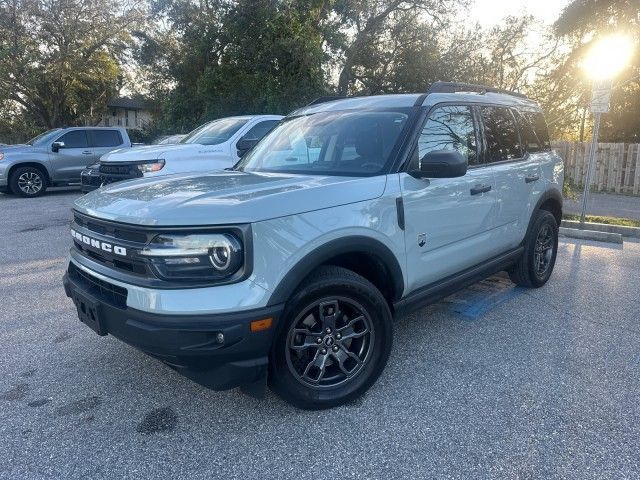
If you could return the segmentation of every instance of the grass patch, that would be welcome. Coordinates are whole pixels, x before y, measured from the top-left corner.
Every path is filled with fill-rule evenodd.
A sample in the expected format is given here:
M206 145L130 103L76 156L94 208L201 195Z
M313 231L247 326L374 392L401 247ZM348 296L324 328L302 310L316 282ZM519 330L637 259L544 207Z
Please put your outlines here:
M616 217L602 216L590 215L586 215L585 220L586 222L607 224L612 225L635 227L640 227L640 220L636 220ZM564 214L563 219L567 220L580 221L580 215L574 214Z

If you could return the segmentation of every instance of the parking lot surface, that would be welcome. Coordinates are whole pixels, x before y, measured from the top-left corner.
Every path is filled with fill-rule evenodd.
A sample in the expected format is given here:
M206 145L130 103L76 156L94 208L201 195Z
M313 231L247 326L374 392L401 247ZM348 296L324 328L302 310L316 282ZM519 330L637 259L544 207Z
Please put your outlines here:
M61 282L70 240L68 232L69 209L78 192L58 192L30 200L0 195L0 478L435 478L639 478L640 472L640 243L625 242L624 246L561 239L556 269L549 283L540 290L518 289L501 274L396 322L393 353L382 377L362 399L341 408L318 412L298 411L270 393L261 401L236 391L213 392L196 385L165 366L109 336L101 338L79 322L71 302L65 297Z
M640 196L636 196L604 193L594 193L590 193L587 203L587 209L586 211L588 215L594 215L609 216L640 220ZM576 200L566 199L564 203L564 211L567 213L580 214L582 206L582 195L580 194Z

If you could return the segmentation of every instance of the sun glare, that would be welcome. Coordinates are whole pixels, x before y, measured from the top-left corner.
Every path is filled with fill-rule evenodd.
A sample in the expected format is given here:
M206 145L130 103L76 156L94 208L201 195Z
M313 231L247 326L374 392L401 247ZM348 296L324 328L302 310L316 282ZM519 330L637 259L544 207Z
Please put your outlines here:
M627 66L631 57L633 48L633 43L630 38L620 35L612 35L596 41L589 51L583 63L584 70L593 80L603 80L610 79L614 77Z

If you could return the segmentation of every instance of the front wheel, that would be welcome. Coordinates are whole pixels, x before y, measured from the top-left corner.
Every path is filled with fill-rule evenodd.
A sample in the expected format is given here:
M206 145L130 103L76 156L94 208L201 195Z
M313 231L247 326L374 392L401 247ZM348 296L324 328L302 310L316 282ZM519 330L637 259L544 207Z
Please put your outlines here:
M299 288L288 303L283 316L283 325L274 344L270 366L269 382L273 390L286 401L300 408L309 409L321 409L334 407L349 401L363 394L376 380L386 365L392 345L392 317L386 301L380 292L368 280L351 271L340 267L329 266L321 268L307 279Z
M509 272L511 280L518 285L529 288L539 288L547 282L553 270L555 264L558 246L558 226L554 216L549 211L539 210L534 213L528 233L524 243L524 251L522 256Z
M34 167L18 167L12 174L9 182L12 193L25 197L36 197L41 195L47 190L47 180L41 169Z

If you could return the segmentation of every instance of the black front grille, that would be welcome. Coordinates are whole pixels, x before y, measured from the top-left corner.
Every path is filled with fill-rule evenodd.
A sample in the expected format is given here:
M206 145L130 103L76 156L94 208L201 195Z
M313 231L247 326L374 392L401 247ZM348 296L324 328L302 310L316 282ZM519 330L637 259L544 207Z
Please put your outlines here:
M116 307L122 309L126 308L127 296L127 290L123 288L102 280L84 271L77 267L72 263L69 264L68 272L70 279L82 287L86 291L95 297Z
M120 240L139 243L143 246L147 244L151 240L152 236L147 233L139 230L134 227L128 227L110 222L107 222L79 214L74 211L74 222L78 225L88 229L93 232L103 235L107 235L112 238L116 242Z
M134 165L128 164L119 165L113 164L107 164L101 163L98 171L102 174L116 175L123 176L129 176L132 178L142 176L140 171Z
M136 253L146 246L155 234L121 224L100 220L74 212L74 222L75 228L82 227L82 233L89 236L95 234L96 239L108 242L109 244L122 246L127 248L127 256L118 255L89 245L74 237L74 246L79 253L89 259L113 269L146 277L153 276L145 259L139 257Z

